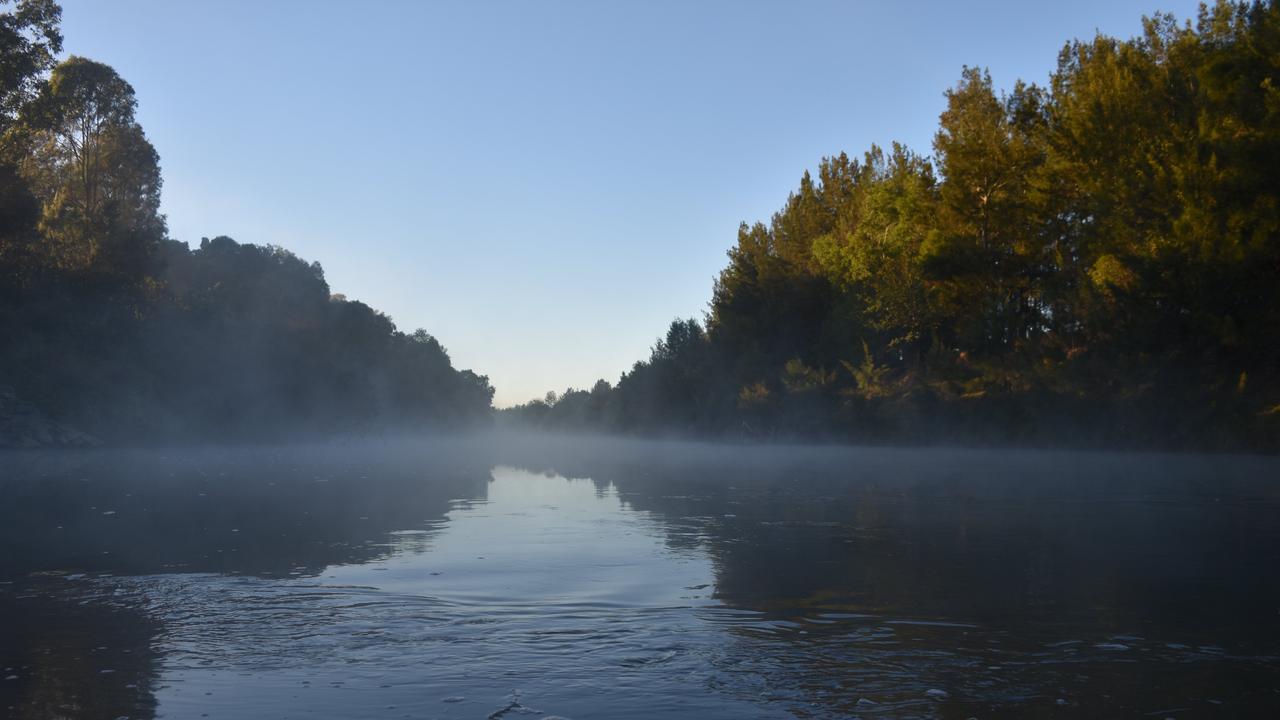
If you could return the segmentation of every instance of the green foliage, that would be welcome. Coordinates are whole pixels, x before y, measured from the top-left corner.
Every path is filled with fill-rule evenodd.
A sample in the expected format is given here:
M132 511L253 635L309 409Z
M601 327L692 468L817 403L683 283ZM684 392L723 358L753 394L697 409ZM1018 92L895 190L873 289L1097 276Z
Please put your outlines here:
M29 274L40 272L73 273L120 285L143 286L155 273L154 258L167 233L163 216L159 213L161 182L158 155L135 120L136 101L132 87L107 66L75 55L58 65L3 138L8 157L41 205L37 228L41 241L31 246Z
M1280 284L1280 9L1275 2L1218 2L1187 25L1161 14L1145 20L1143 35L1126 41L1103 36L1067 43L1045 87L1019 82L1007 93L998 92L986 71L968 67L948 93L930 160L895 144L889 152L873 147L860 161L841 155L823 159L767 224L743 225L715 286L704 340L671 334L617 383L612 428L639 432L692 431L716 435L999 440L1018 442L1280 448Z
M54 0L0 0L0 11L12 6L12 11L0 12L0 132L4 132L41 86L44 73L53 66L57 54L61 52L63 39L60 30L61 9Z
M867 399L878 397L888 394L886 383L890 368L882 366L877 366L869 348L864 341L863 346L863 360L856 366L848 361L840 361L844 367L854 379L856 388L856 394Z

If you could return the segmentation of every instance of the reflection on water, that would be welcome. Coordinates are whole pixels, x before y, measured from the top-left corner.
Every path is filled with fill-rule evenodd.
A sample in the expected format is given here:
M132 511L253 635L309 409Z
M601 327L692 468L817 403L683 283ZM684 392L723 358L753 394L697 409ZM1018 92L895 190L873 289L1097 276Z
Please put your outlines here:
M0 705L13 718L543 717L626 718L1085 716L1271 717L1280 712L1280 476L1275 461L1257 458L837 449L773 450L543 439L494 447L350 447L157 454L10 455L0 474Z

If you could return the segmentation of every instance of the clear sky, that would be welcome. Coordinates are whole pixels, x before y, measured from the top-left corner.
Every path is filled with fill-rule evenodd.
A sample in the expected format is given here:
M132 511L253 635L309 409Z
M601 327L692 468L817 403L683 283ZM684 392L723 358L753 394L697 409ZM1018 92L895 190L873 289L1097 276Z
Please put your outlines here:
M202 236L228 235L242 242L279 244L324 266L332 290L386 312L403 331L424 327L448 348L456 365L490 375L499 407L619 374L643 356L673 317L701 317L740 221L766 220L820 157L898 140L927 153L944 95L965 64L989 67L998 86L1046 79L1065 40L1103 33L1127 37L1140 31L1142 16L1160 9L1191 18L1198 3L1185 0L830 2L478 2L325 2L321 0L63 0L66 50L113 65L137 89L141 122L162 158L165 209L172 237L197 245Z

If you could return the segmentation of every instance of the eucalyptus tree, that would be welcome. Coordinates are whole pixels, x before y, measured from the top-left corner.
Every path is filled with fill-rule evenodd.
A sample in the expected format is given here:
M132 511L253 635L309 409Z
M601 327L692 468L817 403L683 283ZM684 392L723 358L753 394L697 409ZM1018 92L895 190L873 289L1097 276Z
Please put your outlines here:
M113 277L126 283L139 283L153 270L149 263L167 232L160 210L161 179L158 155L135 118L137 102L133 88L109 66L74 55L53 68L48 82L24 111L18 135L27 152L19 167L42 204L40 227L46 247L45 260L59 270Z

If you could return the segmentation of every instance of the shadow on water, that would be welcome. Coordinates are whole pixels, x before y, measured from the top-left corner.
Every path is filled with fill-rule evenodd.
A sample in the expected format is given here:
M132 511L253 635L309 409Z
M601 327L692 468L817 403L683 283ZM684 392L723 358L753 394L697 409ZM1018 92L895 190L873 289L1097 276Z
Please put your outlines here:
M456 501L484 499L490 479L490 461L475 451L458 452L427 443L417 449L376 445L171 451L97 451L77 453L8 453L0 470L0 548L0 706L13 718L152 717L155 710L156 642L165 632L150 591L93 580L172 573L210 573L265 578L307 578L331 565L365 563L406 548L406 540L393 535L404 528L423 528L411 541L423 544Z
M0 587L0 705L3 715L15 720L69 718L146 718L154 715L157 653L152 650L152 639L161 632L157 622L140 607L118 602L116 598L69 587L63 578L46 578L25 582L17 588L12 582Z
M453 500L485 497L491 464L481 456L428 446L414 452L401 447L319 446L303 448L186 451L169 455L144 452L86 453L73 456L21 455L0 476L5 492L0 541L13 550L0 558L0 576L55 570L140 574L177 571L248 574L266 577L316 574L328 564L363 562L388 551L382 540L389 532L441 519Z

